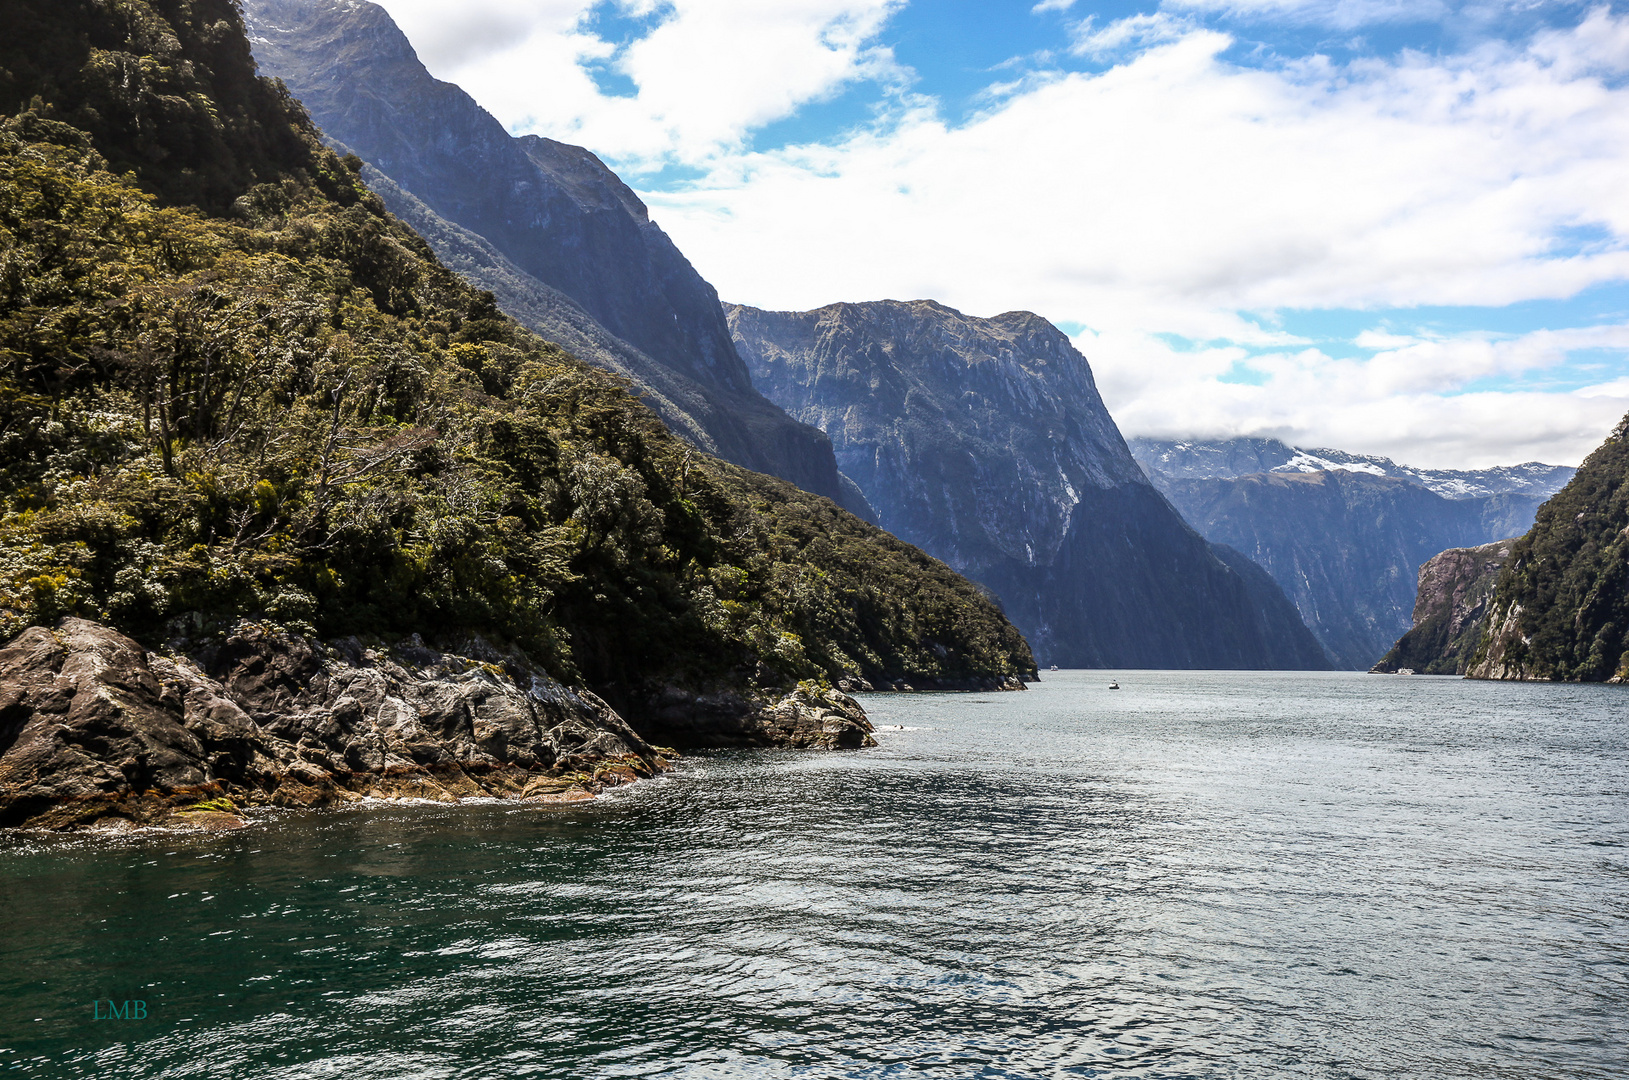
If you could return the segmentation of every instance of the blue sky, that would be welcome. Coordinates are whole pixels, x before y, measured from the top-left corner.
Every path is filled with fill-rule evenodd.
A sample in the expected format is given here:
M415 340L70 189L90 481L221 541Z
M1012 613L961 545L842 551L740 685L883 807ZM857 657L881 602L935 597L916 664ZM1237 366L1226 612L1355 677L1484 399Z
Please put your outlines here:
M1436 466L1472 466L1531 459L1576 463L1629 407L1629 9L1624 3L1460 3L1453 0L1168 0L1162 3L981 3L967 0L547 0L384 0L434 74L461 84L509 127L591 147L644 196L656 218L726 299L776 308L808 308L839 300L934 298L973 314L1033 309L1065 329L1090 359L1106 400L1127 435L1268 435Z

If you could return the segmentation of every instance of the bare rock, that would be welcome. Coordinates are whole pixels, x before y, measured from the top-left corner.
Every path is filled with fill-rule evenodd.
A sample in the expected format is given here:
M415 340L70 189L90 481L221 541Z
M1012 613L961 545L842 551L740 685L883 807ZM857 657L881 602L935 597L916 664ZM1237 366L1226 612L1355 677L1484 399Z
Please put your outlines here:
M0 649L0 824L52 828L121 828L115 822L218 830L241 818L216 804L224 795L240 806L326 807L370 797L451 800L479 796L519 798L535 780L573 773L582 796L665 769L668 763L599 697L565 687L518 655L507 655L479 641L469 644L482 658L431 650L415 637L398 650L368 650L352 640L334 648L247 624L220 646L187 658L151 654L130 638L93 622L69 618L52 628L31 627Z
M780 745L804 748L838 749L858 749L877 745L872 733L874 729L861 706L851 697L839 690L831 689L821 691L804 684L778 702L764 714L764 723L772 732Z

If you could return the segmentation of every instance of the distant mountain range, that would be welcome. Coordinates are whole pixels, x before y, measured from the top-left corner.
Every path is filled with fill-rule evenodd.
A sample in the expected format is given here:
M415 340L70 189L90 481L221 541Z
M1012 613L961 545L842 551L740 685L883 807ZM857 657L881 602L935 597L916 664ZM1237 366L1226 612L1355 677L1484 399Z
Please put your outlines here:
M748 468L777 475L865 516L869 512L853 486L839 478L828 439L818 430L796 422L758 393L731 340L717 295L654 222L637 196L589 150L533 136L515 138L459 87L432 78L384 8L353 0L247 0L243 6L260 71L281 78L337 147L358 154L368 166L364 177L392 211L413 226L449 265L494 294L501 309L549 340L632 380L672 429L698 447Z
M1574 475L1571 468L1534 463L1479 471L1420 470L1385 459L1326 449L1302 450L1275 440L1175 441L1132 439L1128 445L1153 482L1192 525L1209 540L1237 548L1269 572L1295 603L1305 621L1340 668L1368 669L1411 627L1419 568L1444 549L1475 547L1522 534L1532 523L1538 506Z
M736 305L726 309L737 344L760 390L796 417L829 433L842 471L859 485L883 527L930 552L995 592L1042 662L1068 666L1322 668L1329 662L1274 581L1241 554L1207 542L1186 525L1143 475L1097 391L1088 362L1055 326L1027 311L979 319L926 300L836 304L809 312L772 312Z
M1246 438L1206 441L1135 438L1127 441L1134 456L1149 470L1174 479L1231 479L1256 473L1335 471L1355 472L1407 480L1450 499L1497 495L1525 494L1547 497L1565 485L1576 472L1575 468L1531 462L1479 470L1432 470L1400 465L1385 457L1354 454L1327 448L1310 449L1291 446L1275 439Z

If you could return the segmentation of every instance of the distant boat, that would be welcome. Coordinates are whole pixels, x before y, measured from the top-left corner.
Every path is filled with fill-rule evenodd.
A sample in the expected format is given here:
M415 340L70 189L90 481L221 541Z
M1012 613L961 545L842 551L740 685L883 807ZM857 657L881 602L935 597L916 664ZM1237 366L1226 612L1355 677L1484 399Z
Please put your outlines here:
M1111 681L1108 688L1111 690L1119 690L1120 687L1117 681Z
M1059 667L1055 664L1050 666L1049 671L1058 671Z

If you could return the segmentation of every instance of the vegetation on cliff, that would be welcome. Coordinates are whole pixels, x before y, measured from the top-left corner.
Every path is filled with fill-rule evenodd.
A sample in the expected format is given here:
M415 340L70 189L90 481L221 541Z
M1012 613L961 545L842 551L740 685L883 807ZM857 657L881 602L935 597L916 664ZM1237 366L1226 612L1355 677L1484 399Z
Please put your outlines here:
M360 162L325 151L303 110L274 83L256 78L232 0L58 0L21 7L28 32L0 44L1 100L18 111L0 129L0 637L71 614L101 621L146 639L219 635L244 616L322 635L478 632L516 643L558 678L633 695L656 683L787 686L802 678L998 675L1033 668L1027 645L991 602L941 564L814 496L701 455L674 438L622 382L524 331L449 270L358 181Z
M1473 677L1581 681L1602 681L1629 676L1629 420L1628 416L1580 468L1573 480L1539 509L1533 529L1517 541L1496 590L1488 618L1488 628L1469 671Z

